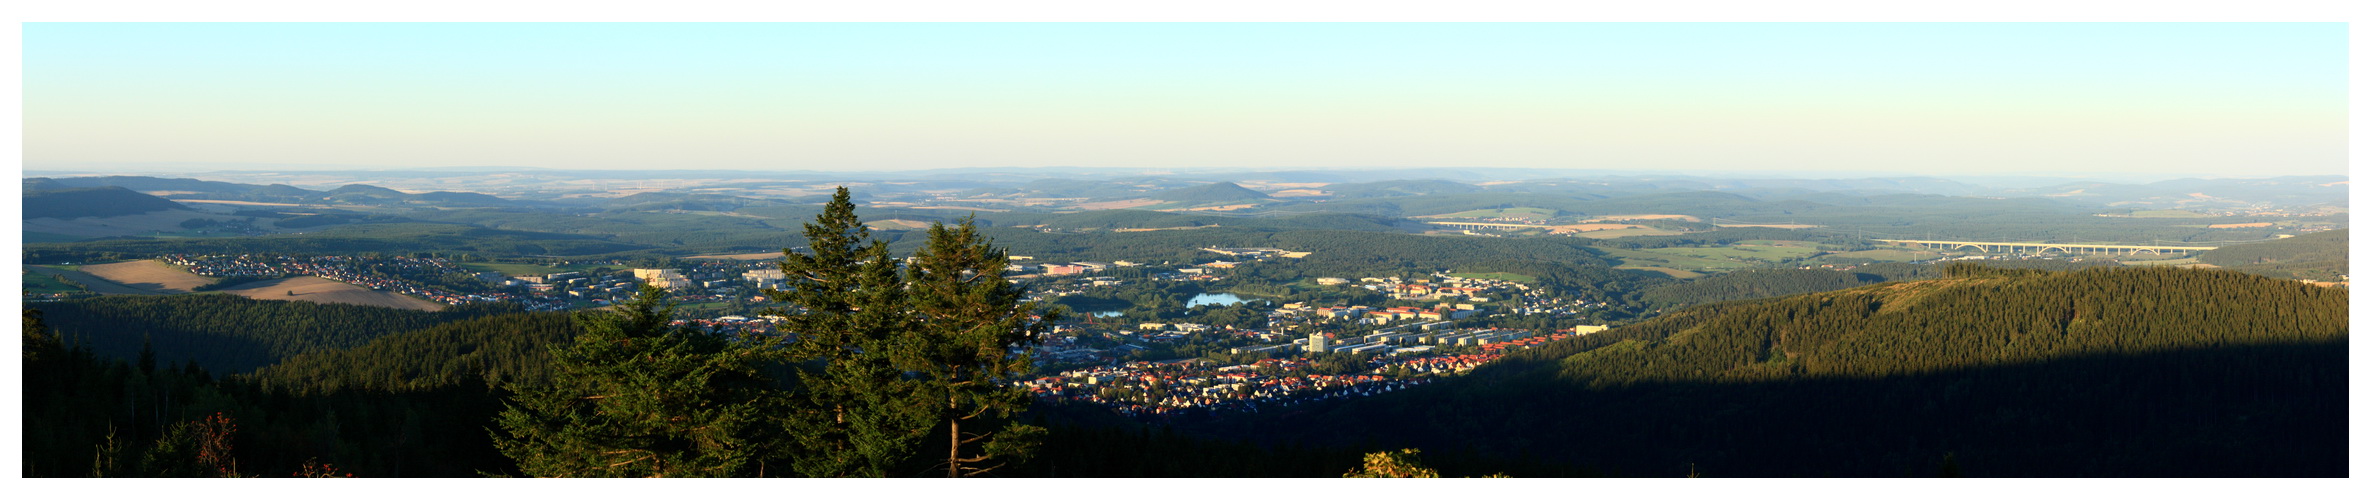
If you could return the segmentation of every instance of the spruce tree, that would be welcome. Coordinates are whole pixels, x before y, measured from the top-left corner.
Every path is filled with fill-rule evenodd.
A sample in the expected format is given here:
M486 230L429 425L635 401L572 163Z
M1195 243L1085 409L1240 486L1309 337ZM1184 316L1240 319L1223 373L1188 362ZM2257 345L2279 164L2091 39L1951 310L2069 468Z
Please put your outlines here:
M880 477L903 471L931 426L935 412L917 404L917 381L906 376L891 359L891 340L913 327L898 269L884 243L873 239L855 213L848 190L842 186L815 221L804 226L810 252L803 254L787 249L780 267L786 276L782 286L764 293L792 309L773 311L786 319L777 327L792 338L786 354L798 364L798 409L789 426L799 450L791 465L801 474L817 477Z
M527 474L542 477L734 477L760 475L762 461L779 452L776 417L781 414L781 394L759 368L774 354L774 342L760 338L728 337L670 325L673 309L661 289L645 285L634 299L608 312L577 316L583 332L572 345L553 347L551 385L516 389L519 393L497 419L496 446Z
M930 229L928 243L914 255L909 271L911 308L918 324L901 338L895 353L901 368L918 374L938 425L944 427L947 438L943 467L949 478L976 475L1001 467L996 461L1015 461L1027 458L1045 432L1043 428L1006 420L1029 405L1028 393L1006 383L1026 375L1031 369L1028 350L1045 324L1033 318L1037 305L1024 300L1025 290L1004 278L1007 255L979 235L970 217L954 228L935 222Z

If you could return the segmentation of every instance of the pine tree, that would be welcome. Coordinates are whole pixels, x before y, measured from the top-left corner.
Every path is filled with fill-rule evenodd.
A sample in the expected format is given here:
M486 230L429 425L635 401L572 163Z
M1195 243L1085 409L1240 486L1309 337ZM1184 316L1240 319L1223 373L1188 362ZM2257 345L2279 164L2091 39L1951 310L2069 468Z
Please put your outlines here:
M1001 466L990 461L1026 459L1045 432L1043 428L1004 420L1028 406L1028 393L1005 383L1026 375L1031 368L1027 348L1034 345L1044 323L1032 318L1037 305L1024 300L1024 290L1003 278L1008 256L979 235L970 217L953 228L933 223L927 244L914 255L909 271L912 308L919 325L901 338L896 354L901 367L920 375L922 386L947 434L945 468L949 477L975 476ZM967 456L966 449L979 450Z
M670 325L673 309L663 290L645 285L633 300L618 305L614 311L577 317L584 332L573 344L552 349L553 380L551 385L516 389L519 395L497 418L496 446L527 474L544 477L730 477L759 475L762 461L780 452L777 418L782 409L781 394L759 368L773 355L774 342L759 338L722 336Z
M786 355L798 363L798 411L790 423L800 452L791 464L801 474L817 477L879 477L902 471L931 426L935 412L917 402L917 381L906 376L891 359L891 339L913 327L896 262L890 258L885 243L873 239L855 213L848 190L842 186L815 221L804 226L810 252L803 254L786 249L781 265L786 279L781 287L765 293L796 310L772 312L785 318L778 328L793 338Z

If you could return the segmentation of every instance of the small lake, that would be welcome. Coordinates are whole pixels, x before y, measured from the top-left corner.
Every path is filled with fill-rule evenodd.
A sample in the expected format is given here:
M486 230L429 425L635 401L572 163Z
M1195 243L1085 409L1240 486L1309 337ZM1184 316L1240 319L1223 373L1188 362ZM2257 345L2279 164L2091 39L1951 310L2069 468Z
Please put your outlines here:
M1189 308L1208 304L1223 305L1232 305L1244 302L1241 298L1231 293L1213 294L1203 293L1193 297L1186 303Z

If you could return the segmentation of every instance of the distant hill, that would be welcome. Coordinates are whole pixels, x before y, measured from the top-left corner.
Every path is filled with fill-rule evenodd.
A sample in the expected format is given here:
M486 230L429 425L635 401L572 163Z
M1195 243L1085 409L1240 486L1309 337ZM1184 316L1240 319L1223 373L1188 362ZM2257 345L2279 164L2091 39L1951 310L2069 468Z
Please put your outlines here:
M1244 201L1260 201L1271 200L1266 194L1245 188L1230 182L1218 182L1205 185L1174 189L1153 193L1150 197L1158 200L1183 203L1204 204Z
M115 186L143 192L158 191L172 191L206 193L246 193L257 187L252 185L182 178L161 178L142 176L94 176L92 177L66 177L53 179L59 184L76 187L88 187Z
M49 178L36 177L32 178L27 178L23 180L22 190L26 192L65 189L74 187Z
M1400 392L1213 424L1214 433L1287 432L1275 439L1509 456L1576 464L1620 476L1776 476L2241 477L2345 476L2348 472L2347 432L2347 291L2218 270L2113 267L2057 273L1954 265L1943 278L1690 308L1647 321L1514 354L1463 377Z
M84 217L107 217L173 210L189 210L186 206L161 198L144 194L120 187L94 187L90 188L73 188L24 192L23 199L23 219L49 218L68 219Z
M2339 281L2339 276L2348 273L2348 229L2340 229L2271 241L2226 246L2205 252L2197 258L2201 262L2249 273L2289 279L2314 279L2322 281Z
M350 184L328 191L330 195L349 194L362 194L380 196L402 197L407 195L403 192L388 188L361 184Z

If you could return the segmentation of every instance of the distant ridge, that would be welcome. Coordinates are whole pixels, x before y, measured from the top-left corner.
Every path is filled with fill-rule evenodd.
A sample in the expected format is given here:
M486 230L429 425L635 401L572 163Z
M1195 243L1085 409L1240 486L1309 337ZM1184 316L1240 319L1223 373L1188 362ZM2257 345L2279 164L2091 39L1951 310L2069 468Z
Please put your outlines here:
M1268 196L1262 193L1242 187L1231 182L1218 182L1206 185L1174 189L1155 193L1150 198L1165 201L1187 203L1215 203L1248 200L1271 200Z
M188 207L172 201L123 188L111 187L73 188L25 192L23 196L23 219L49 218L70 219L85 217L108 217L174 210L188 210Z

